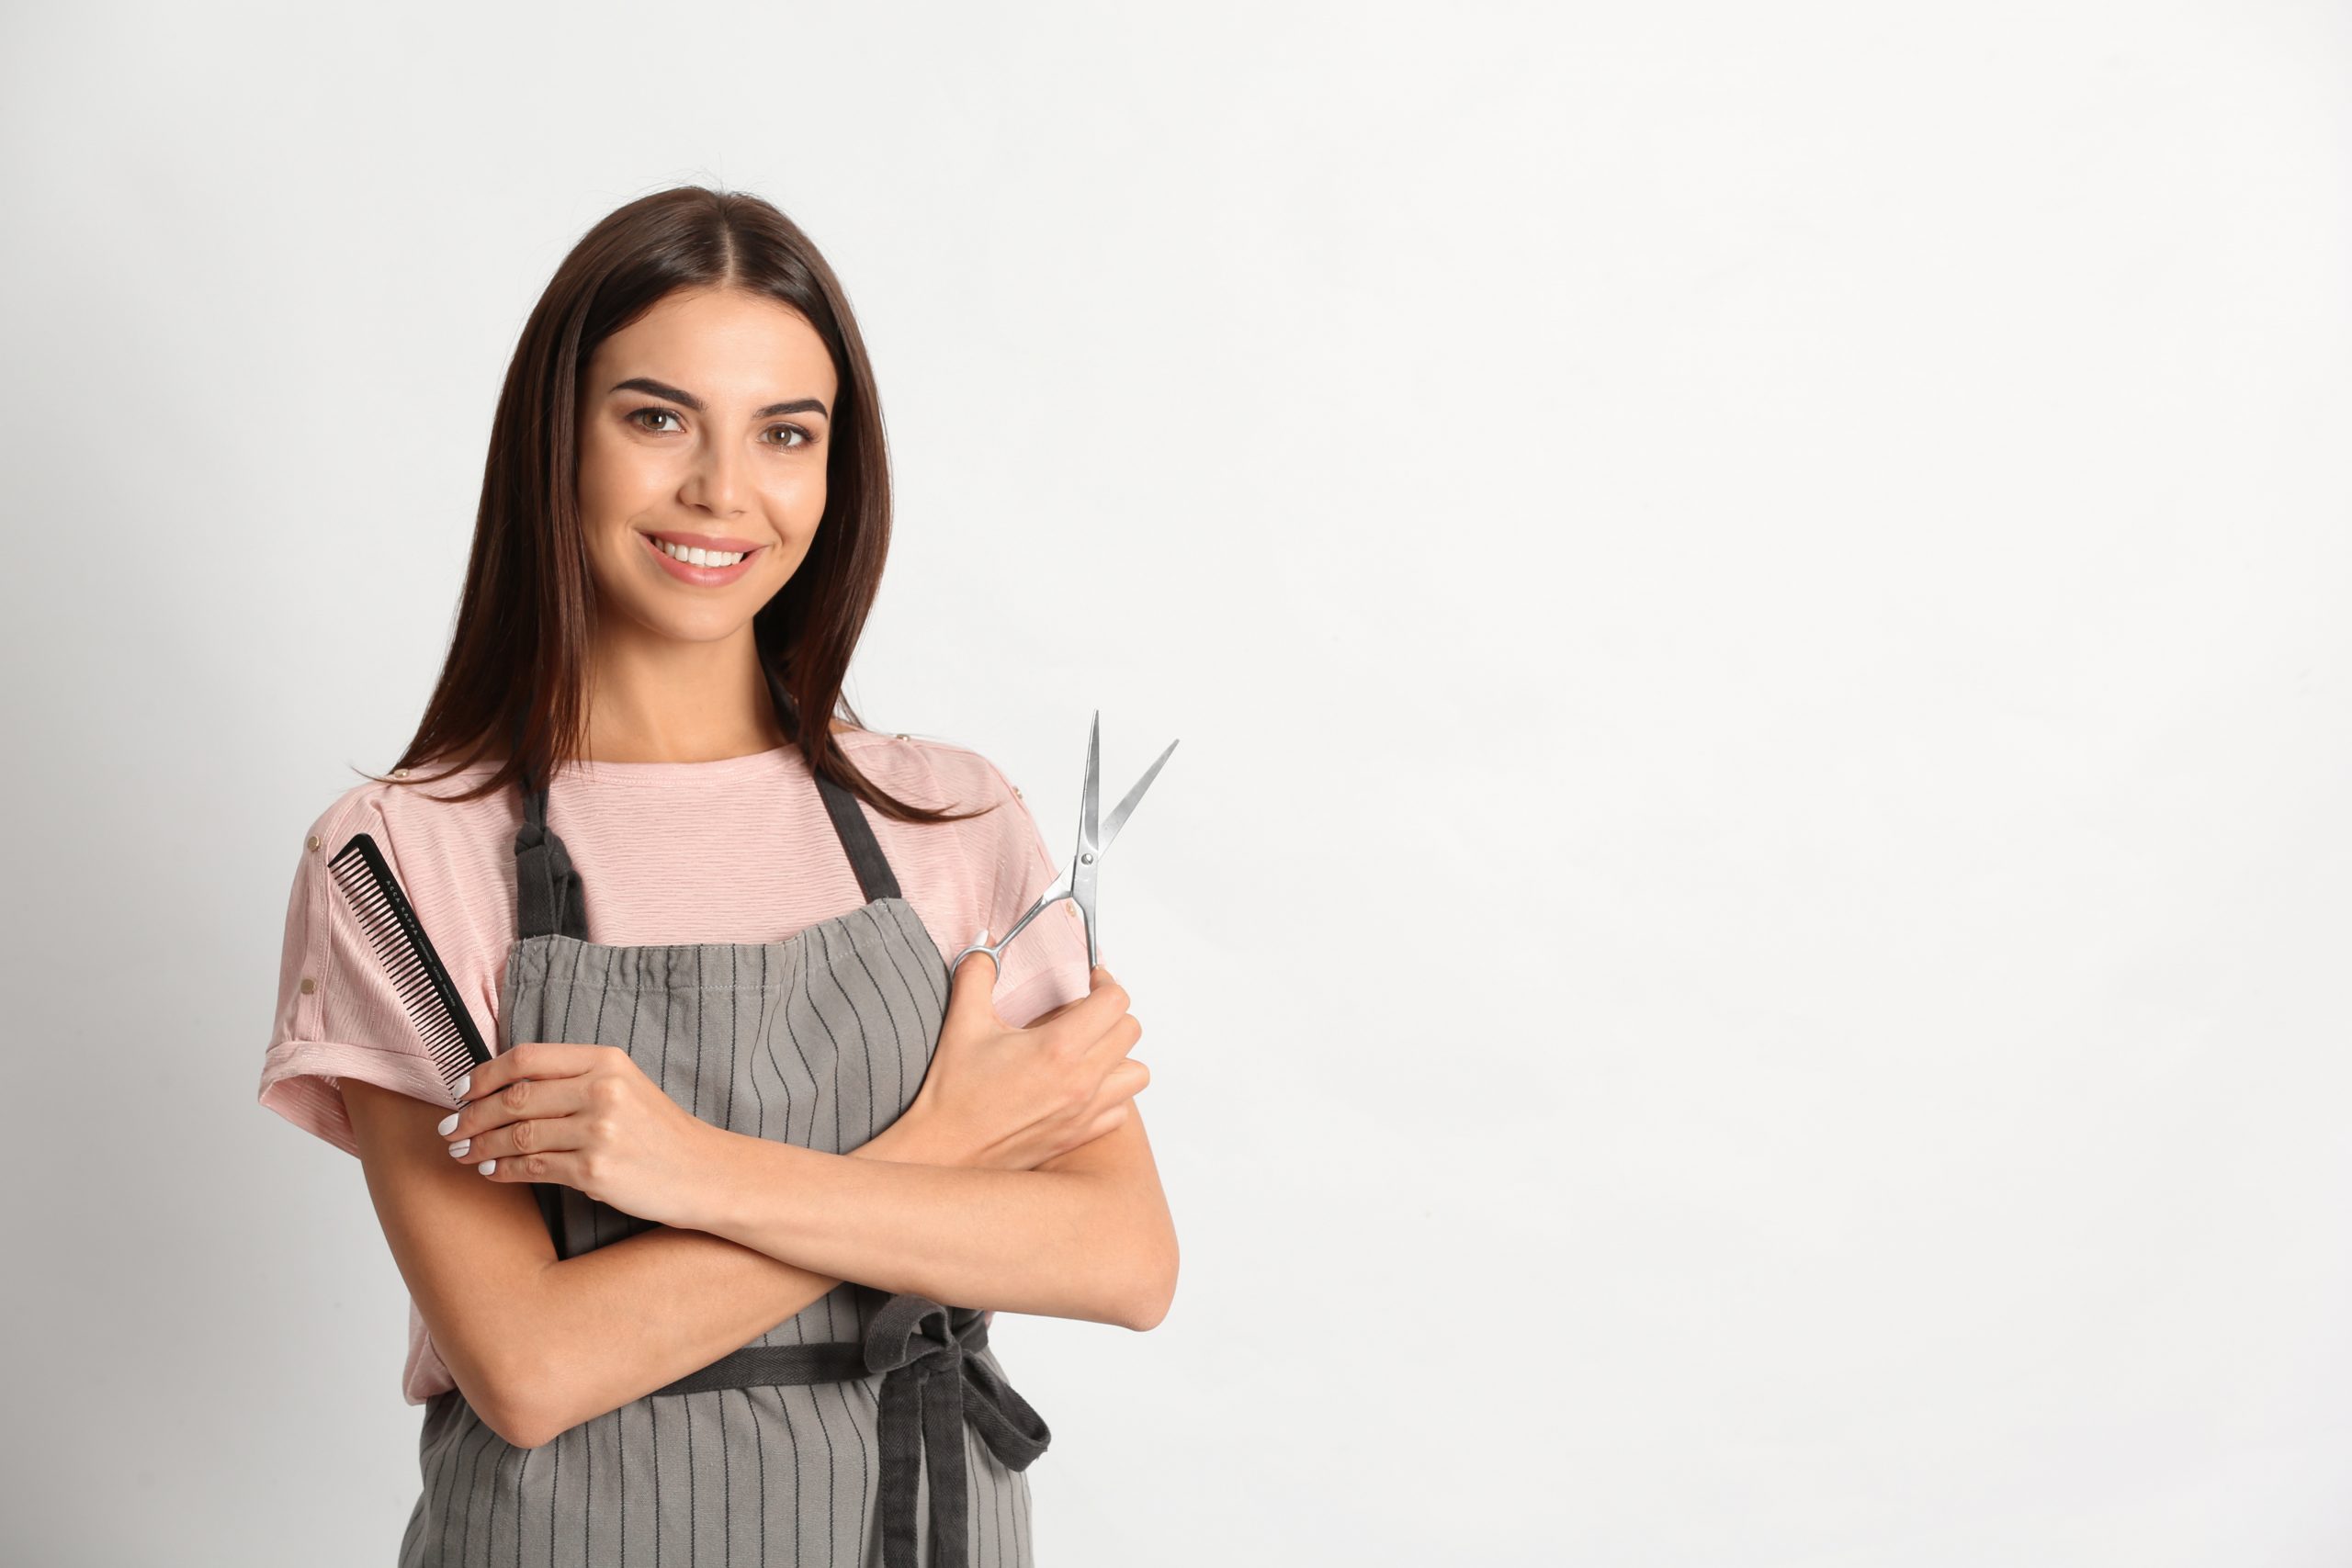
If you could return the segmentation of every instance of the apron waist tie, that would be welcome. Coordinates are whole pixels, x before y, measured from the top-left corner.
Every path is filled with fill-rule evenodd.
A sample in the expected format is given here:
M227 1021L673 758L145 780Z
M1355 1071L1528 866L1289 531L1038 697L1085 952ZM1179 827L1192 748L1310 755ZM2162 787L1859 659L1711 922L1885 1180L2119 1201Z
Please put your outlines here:
M961 1429L967 1420L995 1456L1011 1470L1023 1471L1049 1446L1050 1430L1029 1404L975 1353L987 1346L988 1321L975 1310L959 1330L956 1311L915 1293L892 1295L876 1313L863 1342L743 1348L652 1393L665 1394L743 1387L847 1381L881 1372L879 1432L882 1458L879 1502L885 1568L916 1568L916 1494L926 1450L932 1476L931 1562L938 1568L967 1561L968 1489Z

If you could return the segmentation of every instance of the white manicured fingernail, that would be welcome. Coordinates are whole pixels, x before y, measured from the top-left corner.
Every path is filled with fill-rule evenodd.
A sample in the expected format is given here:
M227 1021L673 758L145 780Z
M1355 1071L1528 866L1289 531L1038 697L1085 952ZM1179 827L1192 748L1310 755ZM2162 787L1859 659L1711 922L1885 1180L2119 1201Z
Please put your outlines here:
M496 1163L495 1158L481 1164L478 1168L481 1173L487 1175L493 1173Z
M465 1099L470 1083L470 1074L469 1073L457 1081L453 1091L456 1097L461 1100Z
M453 1158L463 1158L470 1146L470 1138L456 1142L449 1146L449 1153Z
M437 1124L436 1131L441 1135L446 1136L451 1133L458 1121L460 1112L453 1112Z

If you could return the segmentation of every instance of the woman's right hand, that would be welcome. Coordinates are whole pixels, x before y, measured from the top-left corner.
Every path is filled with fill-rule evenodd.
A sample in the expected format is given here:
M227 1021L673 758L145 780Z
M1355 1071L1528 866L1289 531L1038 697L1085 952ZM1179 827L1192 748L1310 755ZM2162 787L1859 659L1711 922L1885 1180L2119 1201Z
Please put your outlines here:
M1148 1069L1127 1055L1140 1038L1141 1024L1128 1010L1129 996L1102 965L1091 970L1090 993L1016 1030L994 1010L995 961L977 952L957 967L937 1046L916 1099L899 1121L940 1163L1017 1170L1030 1170L1115 1129L1128 1118L1132 1098L1148 1083Z

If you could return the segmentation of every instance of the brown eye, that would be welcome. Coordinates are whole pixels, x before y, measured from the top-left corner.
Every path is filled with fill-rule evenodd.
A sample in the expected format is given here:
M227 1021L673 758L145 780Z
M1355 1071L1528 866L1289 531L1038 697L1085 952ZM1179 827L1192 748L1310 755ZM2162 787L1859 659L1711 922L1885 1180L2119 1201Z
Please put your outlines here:
M797 434L802 439L797 443L781 441L775 443L789 450L813 444L815 437L805 428L791 424L781 424L770 428L767 434L773 435L780 432Z
M657 407L648 407L633 411L624 418L628 422L639 424L639 428L651 430L651 427L641 423L645 417L674 419L678 417L674 410ZM652 433L667 433L656 431Z

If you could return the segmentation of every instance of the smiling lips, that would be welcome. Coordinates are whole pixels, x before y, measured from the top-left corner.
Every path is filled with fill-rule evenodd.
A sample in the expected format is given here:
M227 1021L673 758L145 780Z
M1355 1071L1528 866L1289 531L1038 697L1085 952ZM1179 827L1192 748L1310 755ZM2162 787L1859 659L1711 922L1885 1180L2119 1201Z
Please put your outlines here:
M649 552L675 579L696 586L722 586L741 578L767 547L748 540L668 531L658 534L639 533Z

